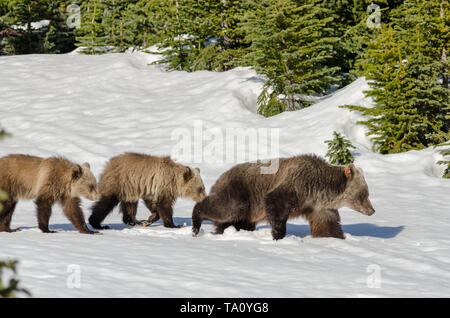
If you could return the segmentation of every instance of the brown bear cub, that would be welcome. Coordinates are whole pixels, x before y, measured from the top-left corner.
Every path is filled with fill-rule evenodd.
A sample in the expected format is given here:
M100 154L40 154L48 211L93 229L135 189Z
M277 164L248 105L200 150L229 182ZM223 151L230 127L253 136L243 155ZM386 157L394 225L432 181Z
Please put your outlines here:
M8 201L3 203L3 208L0 212L0 232L13 232L10 227L11 219L18 200L23 199L35 199L37 210L38 225L43 233L54 233L48 227L53 204L59 202L62 206L65 214L79 232L89 234L98 233L88 229L80 205L80 196L94 201L98 199L96 179L90 170L89 164L77 165L65 159L53 157L47 159L26 155L9 155L0 159L0 188L8 194Z
M334 237L344 239L344 235L340 224L338 209L345 206L370 216L375 212L369 200L368 186L365 181L362 170L351 164L344 166L329 165L323 158L312 155L302 155L294 157L279 159L279 170L273 174L261 174L260 169L265 165L259 162L239 164L222 174L210 191L209 196L195 205L192 217L193 234L197 236L203 220L210 220L217 226L216 234L222 234L227 227L232 225L237 229L254 230L257 222L268 221L272 228L272 235L275 240L282 239L286 233L286 224L288 219L303 216L309 221L312 237Z
M120 209L123 215L123 223L130 225L148 226L161 218L164 226L171 228L177 227L173 222L173 204L178 197L187 197L199 202L206 197L205 188L198 168L194 169L175 162L168 157L158 157L149 155L133 153L127 153L111 158L104 171L99 182L100 200L94 204L89 222L95 229L108 229L108 226L101 226L102 222L120 201ZM137 221L136 217L138 202L141 197L152 214L147 221Z

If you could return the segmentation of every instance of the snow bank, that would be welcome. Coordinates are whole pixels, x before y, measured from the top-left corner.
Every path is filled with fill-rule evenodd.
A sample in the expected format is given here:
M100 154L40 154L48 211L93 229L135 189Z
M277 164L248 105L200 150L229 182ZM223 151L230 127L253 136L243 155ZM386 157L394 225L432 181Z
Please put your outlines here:
M371 105L361 92L368 87L364 79L359 79L307 109L283 114L267 119L256 114L256 100L264 81L249 69L239 68L224 73L200 72L165 72L162 66L148 66L155 56L136 52L131 54L110 54L95 56L73 54L0 57L0 122L14 136L0 142L0 155L11 153L26 153L43 156L62 155L79 162L89 161L94 173L99 176L108 158L125 151L135 151L161 155L171 154L180 141L180 132L189 135L201 125L204 132L213 127L219 135L229 128L251 128L278 132L280 156L308 153L326 154L325 142L335 130L345 134L358 148L354 151L356 164L364 169L376 213L371 218L343 208L341 214L346 240L310 238L308 225L301 219L289 221L287 238L276 242L271 239L270 228L263 223L253 232L226 230L223 236L214 235L212 224L204 224L200 237L191 237L190 216L194 202L180 199L175 206L175 223L187 225L180 229L168 229L157 223L148 228L132 228L122 224L120 215L116 211L105 220L113 230L105 230L101 236L82 235L76 232L59 207L55 207L50 227L61 232L54 234L43 234L38 231L33 202L20 201L11 226L23 228L19 233L0 233L0 259L20 259L19 271L22 284L36 296L87 297L152 297L157 296L216 297L391 296L450 296L450 233L448 229L450 210L447 203L450 189L450 182L438 177L443 169L435 164L440 155L432 148L395 155L383 156L370 151L371 145L363 127L355 124L360 118L358 114L337 107L344 104ZM174 156L180 161L200 167L208 191L220 174L237 162L217 162L207 151L199 161L188 156ZM245 144L237 150L247 155L259 154ZM148 218L148 211L140 203L137 218ZM83 200L83 207L87 217L91 203ZM260 142L268 143L270 138L259 134Z

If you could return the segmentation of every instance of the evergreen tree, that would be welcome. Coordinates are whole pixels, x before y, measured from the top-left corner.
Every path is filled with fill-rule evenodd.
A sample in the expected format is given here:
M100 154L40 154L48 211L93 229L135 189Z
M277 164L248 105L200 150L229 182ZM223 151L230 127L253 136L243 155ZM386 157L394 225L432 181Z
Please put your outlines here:
M107 39L105 34L106 30L103 24L103 20L106 7L103 0L86 0L81 2L81 17L82 23L76 32L76 46L83 48L81 52L86 54L105 53L109 49L105 46L108 44Z
M158 25L160 28L164 21L158 19L163 17L159 17L155 14L159 8L155 7L154 1L142 0L134 1L128 5L127 9L122 14L122 19L124 20L123 29L124 42L130 47L137 49L144 49L156 43L158 40L157 31L158 33Z
M48 17L47 13L49 4L47 0L42 1L32 0L15 0L8 3L9 11L6 18L7 27L12 29L15 36L8 36L5 41L6 42L4 50L8 54L17 54L40 53L44 52L44 41L45 34L44 30L35 31L31 23L44 20Z
M450 147L449 149L445 149L440 152L441 155L444 156L444 160L438 161L438 164L445 165L446 167L444 171L443 178L450 178ZM444 144L450 146L450 142Z
M72 0L61 0L57 1L49 1L47 16L49 20L49 26L45 36L43 45L44 47L44 53L66 53L75 49L75 36L74 29L71 29L67 24L68 13L67 12L67 6L71 4Z
M131 16L128 14L129 7L137 2L136 0L103 0L104 10L104 15L102 22L105 34L105 44L114 47L114 51L124 52L128 47L133 47L133 43L129 41L133 39L126 33L131 31L135 33L139 31L133 30L127 25L130 24L134 25L134 21L138 16Z
M367 121L360 122L369 127L369 135L373 135L374 147L382 153L400 152L415 149L419 149L445 141L449 136L448 110L449 100L449 90L445 86L445 80L442 80L443 72L441 56L433 52L438 52L442 50L442 46L436 50L431 49L437 46L430 39L428 30L432 28L426 23L421 23L428 20L431 11L422 6L412 8L407 5L399 7L399 14L393 14L396 25L396 29L390 26L382 29L377 40L370 44L364 61L366 78L368 78L371 89L365 95L373 98L376 106L372 108L351 106L346 106L353 110L357 110L370 117ZM437 14L436 20L442 19L441 14ZM445 32L436 38L445 36Z
M212 39L220 27L219 16L220 0L172 0L168 1L164 1L158 10L158 16L165 20L163 26L158 33L162 40L159 47L164 49L163 54L166 57L158 63L166 63L169 70L179 70L192 71L194 63L198 57L208 41Z
M25 289L19 287L19 281L16 276L17 272L17 261L0 261L0 298L15 298L17 293L23 293L29 295L31 294ZM4 270L11 271L14 276L6 282L3 281L3 274Z
M245 32L243 26L245 19L245 14L252 10L252 6L250 1L231 0L221 0L219 4L213 12L216 16L215 23L219 23L220 27L214 28L215 34L209 35L213 40L202 48L199 52L198 56L194 62L193 71L202 70L225 71L242 63L242 59L247 52L249 45L245 38Z
M9 135L0 125L0 140L5 137Z
M351 153L350 149L355 149L355 147L351 144L350 140L346 139L342 134L336 132L332 132L334 137L333 140L327 140L324 142L328 144L328 151L326 157L330 159L330 163L338 165L345 165L354 162L354 158Z
M450 7L448 1L440 0L411 0L404 4L398 9L393 11L393 20L400 38L408 44L406 49L413 51L419 49L423 55L428 57L438 64L439 70L439 75L442 79L442 83L443 87L448 88L449 76L449 63L447 59L447 47L450 40ZM415 34L411 34L413 29Z
M184 17L180 9L180 0L170 0L166 1L162 0L153 0L152 2L153 14L152 14L157 24L157 34L161 41L157 44L160 48L164 49L162 53L165 58L155 63L162 64L167 64L169 70L189 70L189 64L188 60L189 52L189 46L185 39L186 38Z
M276 1L260 0L257 9L251 12L245 26L247 41L252 43L246 58L248 64L254 66L255 70L267 77L267 81L259 99L259 113L268 116L283 110L294 110L310 104L302 95L307 94L323 93L334 83L338 81L338 68L326 64L334 57L333 45L339 39L333 36L334 30L329 26L334 17L333 12L322 5L320 1L308 1L280 0Z
M43 0L39 1L29 0L10 0L3 3L8 3L6 14L2 9L2 17L0 21L0 28L4 29L5 38L4 42L5 46L4 51L9 54L49 53L65 53L74 49L74 36L73 31L69 29L66 23L67 15L65 11L69 0L59 0L53 1ZM33 28L33 23L42 22L47 19L48 25L44 23L38 28Z
M357 75L362 75L364 72L364 54L366 53L368 44L376 39L379 33L378 26L387 25L392 21L391 12L405 1L401 0L377 0L376 2L369 0L333 0L331 1L326 1L331 8L335 8L336 13L338 17L335 28L339 30L341 35L336 49L338 52L336 61L332 61L340 66L342 71L346 73L350 72L342 83L342 85L346 85L351 81L355 79Z

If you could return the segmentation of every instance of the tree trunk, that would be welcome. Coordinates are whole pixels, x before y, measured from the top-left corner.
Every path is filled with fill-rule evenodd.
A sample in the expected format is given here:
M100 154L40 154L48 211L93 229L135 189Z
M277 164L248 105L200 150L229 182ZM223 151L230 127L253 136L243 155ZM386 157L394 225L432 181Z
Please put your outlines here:
M227 34L228 32L228 25L226 12L227 8L227 0L222 0L222 10L221 17L222 15L221 24L221 28L223 36L222 42L225 50L229 48L231 44L231 40L228 36Z
M447 74L448 69L446 65L445 64L447 60L446 48L446 44L445 43L442 49L441 61L445 62L444 63L443 76L443 87L448 89L449 87L449 80ZM443 21L444 19L444 12L443 1L441 0L440 13L440 17Z

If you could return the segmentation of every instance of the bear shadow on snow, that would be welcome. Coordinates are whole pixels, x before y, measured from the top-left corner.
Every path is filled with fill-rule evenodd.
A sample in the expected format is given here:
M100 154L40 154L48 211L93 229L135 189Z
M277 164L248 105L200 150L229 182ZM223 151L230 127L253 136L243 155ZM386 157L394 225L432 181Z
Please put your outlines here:
M356 224L342 225L343 232L355 236L364 236L380 238L393 238L397 236L404 228L404 226L378 226L373 224L365 223L360 223ZM304 237L310 235L310 229L309 225L291 224L287 223L287 235L294 235L300 237ZM264 225L257 228L268 227L268 225Z
M364 236L380 238L395 238L404 228L404 226L379 226L367 223L359 223L357 224L342 225L344 232L354 236ZM293 224L287 223L287 235L293 235L299 237L305 237L311 234L309 225L305 224ZM72 224L68 223L64 224L54 224L50 225L50 228L55 230L72 231L76 231ZM112 230L120 230L134 228L132 226L121 223L107 223ZM178 224L182 225L191 226L191 218L183 217L174 217L174 221ZM146 228L163 226L161 221L158 221ZM256 228L256 231L263 228L270 228L270 226L262 224ZM20 227L20 229L32 229L35 227ZM212 224L212 222L206 221L205 224Z
M128 229L136 227L137 228L147 228L158 227L163 226L163 222L161 220L157 220L159 221L156 221L150 225L146 226L134 226L121 223L105 223L110 229L115 230L119 230ZM191 226L191 218L185 217L187 218L179 217L173 217L173 221L177 224L182 225L186 224L186 226ZM70 224L67 224L68 228L70 228ZM64 227L64 224L60 226Z

